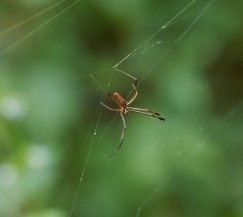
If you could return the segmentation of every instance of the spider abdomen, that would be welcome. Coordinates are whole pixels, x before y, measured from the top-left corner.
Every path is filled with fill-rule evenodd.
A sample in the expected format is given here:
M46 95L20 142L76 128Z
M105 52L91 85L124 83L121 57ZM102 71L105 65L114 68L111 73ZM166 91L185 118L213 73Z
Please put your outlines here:
M119 93L115 92L114 94L113 92L112 99L115 103L116 101L116 103L119 107L121 113L125 115L129 114L128 113L128 107L126 102L123 96L122 97Z
M116 92L112 95L113 102L114 100L118 106L121 107L127 107L127 104L125 100L121 95Z

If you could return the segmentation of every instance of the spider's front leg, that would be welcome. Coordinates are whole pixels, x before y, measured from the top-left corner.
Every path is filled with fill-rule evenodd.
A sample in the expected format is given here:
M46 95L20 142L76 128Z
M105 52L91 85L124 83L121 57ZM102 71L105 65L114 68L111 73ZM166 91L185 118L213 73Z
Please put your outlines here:
M133 85L134 89L136 89L138 84L138 79L134 77L133 79L134 79Z
M101 105L108 109L112 111L116 111L116 112L121 110L117 109L111 108L110 107L106 105L102 102L100 102Z
M139 80L137 80L133 83L135 84L132 84L134 90L134 94L131 98L131 99L127 101L127 105L129 105L137 98L138 94L137 87L136 89L137 81Z
M127 73L119 69L115 68L115 70L123 74L124 74L129 77L133 79L134 80L133 84L136 88L137 87L138 81L138 79L130 74Z

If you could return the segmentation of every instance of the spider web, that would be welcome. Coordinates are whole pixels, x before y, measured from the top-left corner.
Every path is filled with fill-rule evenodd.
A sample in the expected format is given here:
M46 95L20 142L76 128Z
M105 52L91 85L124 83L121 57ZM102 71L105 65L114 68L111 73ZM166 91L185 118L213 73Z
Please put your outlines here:
M106 93L111 91L113 83L116 83L114 77L120 74L115 69L123 70L130 73L130 70L127 69L135 57L142 62L144 56L152 54L156 54L154 60L148 63L148 67L144 73L138 74L131 73L133 75L140 78L140 86L146 80L148 76L152 76L158 66L164 62L164 61L189 33L195 27L197 23L208 10L215 2L215 0L211 0L199 6L199 10L189 23L178 35L174 40L169 39L169 43L167 45L163 35L168 31L169 32L168 28L172 27L184 19L184 15L190 13L194 5L201 2L193 0L180 9L171 19L159 28L147 39L131 52L126 55L119 61L110 68L96 72L92 72L85 75L75 77L69 80L71 84L75 80L82 80L87 78L91 78L95 85L103 91L103 94L100 101L105 102L107 98ZM61 16L66 16L63 14L80 3L80 0L74 1L69 4L67 1L63 0L58 2L43 10L34 14L33 16L15 25L0 33L0 37L2 37L21 27L27 23L59 7L65 2L67 5L44 22L35 28L23 37L17 40L9 46L5 47L0 54L2 57L6 57L9 53L13 52L23 43L27 41L37 33ZM84 178L89 179L90 176L86 173L94 145L100 143L97 140L98 131L103 113L103 107L99 106L95 115L94 126L92 129L91 137L88 141L88 149L84 157L83 167L81 171L80 178L75 193L70 211L68 216L73 216L79 204L79 196L82 191L80 188L83 182ZM158 184L156 188L148 193L148 196L142 197L145 198L137 208L136 214L131 216L141 217L144 209L157 198L161 192L168 184L176 173L178 171L190 162L193 157L197 154L206 141L201 140L196 146L191 149L186 157L182 159L180 164L173 167L172 165L172 173L165 175L166 179L163 180L162 184ZM232 120L237 116L238 116L242 108L242 104L241 102L229 111L223 120L223 123L220 122L216 124L211 128L213 130L207 134L213 136L216 134L228 123L228 120ZM106 135L115 119L113 118L108 125L108 126L101 135L101 139ZM99 80L99 77L106 80ZM206 139L210 139L209 135ZM162 44L164 47L160 48ZM159 54L157 53L159 49Z

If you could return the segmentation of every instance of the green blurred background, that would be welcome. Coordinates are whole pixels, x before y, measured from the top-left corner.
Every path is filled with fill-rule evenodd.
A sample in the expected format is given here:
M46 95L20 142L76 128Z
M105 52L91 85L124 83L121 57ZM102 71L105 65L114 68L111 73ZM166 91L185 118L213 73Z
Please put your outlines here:
M189 1L107 0L80 1L65 12L73 1L24 0L20 1L1 0L0 5L0 211L0 217L64 217L69 216L102 217L144 216L155 217L204 216L238 217L243 216L243 15L241 11L243 7L243 0L225 0L217 1L207 9L191 29L189 28L204 10L207 1L197 1L171 24L146 42L151 35L189 3ZM136 52L120 64L118 68L131 74L142 81L139 86L139 96L132 106L152 109L166 118L166 122L131 113L127 118L127 129L122 149L112 157L102 156L112 152L118 144L122 128L122 120L111 112L101 108L99 102L105 95L103 88L110 92L117 91L125 96L131 91L131 79L116 71L104 70L112 67L144 42ZM87 156L87 166L78 192L77 191ZM189 30L179 42L178 40L185 30ZM105 103L114 107L111 101L107 98ZM39 13L49 7L53 7L45 13ZM89 78L90 72L94 79Z

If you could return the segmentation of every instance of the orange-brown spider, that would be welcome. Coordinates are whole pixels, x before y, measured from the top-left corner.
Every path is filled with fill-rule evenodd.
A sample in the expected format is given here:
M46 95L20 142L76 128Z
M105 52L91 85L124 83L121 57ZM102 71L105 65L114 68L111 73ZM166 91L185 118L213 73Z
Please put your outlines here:
M129 106L137 97L138 95L137 87L138 81L136 78L124 72L117 69L116 70L121 72L125 74L134 79L134 83L132 84L133 88L134 94L128 101L124 100L126 99L118 93L116 92L111 95L109 93L108 95L118 106L120 108L111 108L100 101L101 105L108 109L112 111L119 112L123 122L123 129L118 147L117 148L111 155L115 154L121 147L126 129L126 124L124 116L126 117L129 113L130 111L133 112L141 114L146 115L165 121L165 118L162 118L159 113L154 112L148 109L138 108L133 107Z

